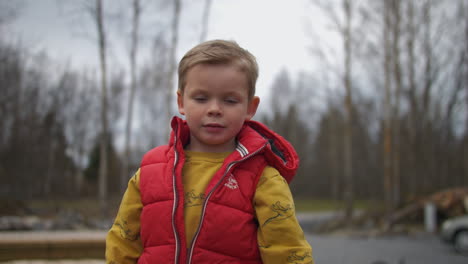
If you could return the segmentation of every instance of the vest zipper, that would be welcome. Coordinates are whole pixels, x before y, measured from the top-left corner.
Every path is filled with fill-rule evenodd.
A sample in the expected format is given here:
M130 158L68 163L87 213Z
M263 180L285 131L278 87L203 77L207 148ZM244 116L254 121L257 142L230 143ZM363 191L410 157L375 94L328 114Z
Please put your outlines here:
M178 161L179 155L177 151L177 132L178 126L176 126L174 130L174 154L175 152L174 164L172 172L173 176L173 183L174 201L172 215L172 225L175 238L176 242L175 256L174 263L177 264L178 262L180 247L180 243L176 226L175 221L175 219L178 203L177 187L176 182L176 168Z
M251 157L255 155L266 147L268 143L266 143L261 147L254 152L249 155L246 156L239 160L231 162L228 166L220 180L217 183L209 193L206 198L203 205L199 224L196 232L193 238L189 249L188 250L187 260L186 264L191 264L192 256L195 244L199 234L201 230L201 227L203 222L207 204L209 199L214 192L225 178L227 174L234 165L238 163L242 162Z

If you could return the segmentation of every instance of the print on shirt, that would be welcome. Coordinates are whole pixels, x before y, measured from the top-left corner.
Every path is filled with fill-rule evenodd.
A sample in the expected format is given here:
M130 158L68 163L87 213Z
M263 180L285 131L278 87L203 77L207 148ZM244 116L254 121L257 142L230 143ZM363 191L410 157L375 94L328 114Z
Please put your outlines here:
M268 248L272 245L265 245L258 243L258 247L261 248Z
M302 255L297 255L297 253L298 252L294 251L287 257L287 261L288 263L299 264L307 264L312 263L312 259L311 254L312 253L308 252L301 256ZM302 262L307 259L309 260L306 262Z
M287 185L288 184L284 177L278 174L274 176L273 175L272 179L279 180L283 182L283 183Z
M133 232L128 226L128 224L126 220L120 217L119 220L115 221L114 225L118 227L119 227L121 237L127 240L134 241L138 239L139 237L139 232Z
M238 188L238 184L234 177L235 176L231 173L227 181L227 183L223 184L227 187L233 190L233 189L237 189Z
M202 193L196 194L193 188L190 192L185 193L185 200L184 207L187 207L200 206L203 204L205 196L204 193Z
M272 222L275 222L284 220L290 217L294 214L292 206L289 204L283 206L280 201L275 201L277 202L273 204L269 207L275 214L275 215L269 218L263 223L262 227Z

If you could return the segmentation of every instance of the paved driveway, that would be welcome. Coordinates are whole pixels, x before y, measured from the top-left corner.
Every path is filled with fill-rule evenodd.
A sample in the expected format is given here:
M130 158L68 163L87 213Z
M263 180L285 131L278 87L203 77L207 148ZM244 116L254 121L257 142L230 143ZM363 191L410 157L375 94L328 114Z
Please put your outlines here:
M307 238L313 248L313 254L316 264L418 264L468 264L468 257L456 254L451 247L443 243L435 236L425 234L409 237L373 238L369 239L363 238L350 238L342 236L326 236L312 235L308 234Z
M442 243L437 237L424 234L418 236L406 237L380 238L364 239L366 238L351 238L344 236L326 236L307 234L307 238L313 248L313 255L316 264L468 264L468 257L458 255L447 245ZM38 261L23 261L5 262L9 264L104 264L103 260L83 260L79 261L75 260Z

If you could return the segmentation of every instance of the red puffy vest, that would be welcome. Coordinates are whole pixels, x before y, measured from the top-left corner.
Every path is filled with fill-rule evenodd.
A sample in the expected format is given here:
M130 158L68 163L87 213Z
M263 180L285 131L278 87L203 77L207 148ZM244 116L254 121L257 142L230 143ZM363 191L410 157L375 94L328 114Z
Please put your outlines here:
M207 187L200 223L191 245L186 245L184 225L184 193L181 174L184 162L184 147L189 141L189 128L182 119L175 117L171 124L173 129L169 145L158 147L150 151L144 156L140 169L140 189L143 208L141 215L141 237L144 249L138 263L158 264L179 263L262 263L257 244L257 224L252 203L255 193L257 183L266 165L274 166L290 183L298 166L298 157L291 145L281 137L260 123L253 121L247 121L237 137L237 149L227 157L219 171L215 174Z

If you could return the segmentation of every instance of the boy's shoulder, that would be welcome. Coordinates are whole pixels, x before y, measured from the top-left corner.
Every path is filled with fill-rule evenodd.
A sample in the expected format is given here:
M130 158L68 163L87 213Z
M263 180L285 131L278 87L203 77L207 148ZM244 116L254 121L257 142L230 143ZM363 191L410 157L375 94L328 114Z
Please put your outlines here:
M169 149L170 149L168 145L163 145L155 147L144 154L141 163L141 167L145 166L150 164L167 162L168 161Z

